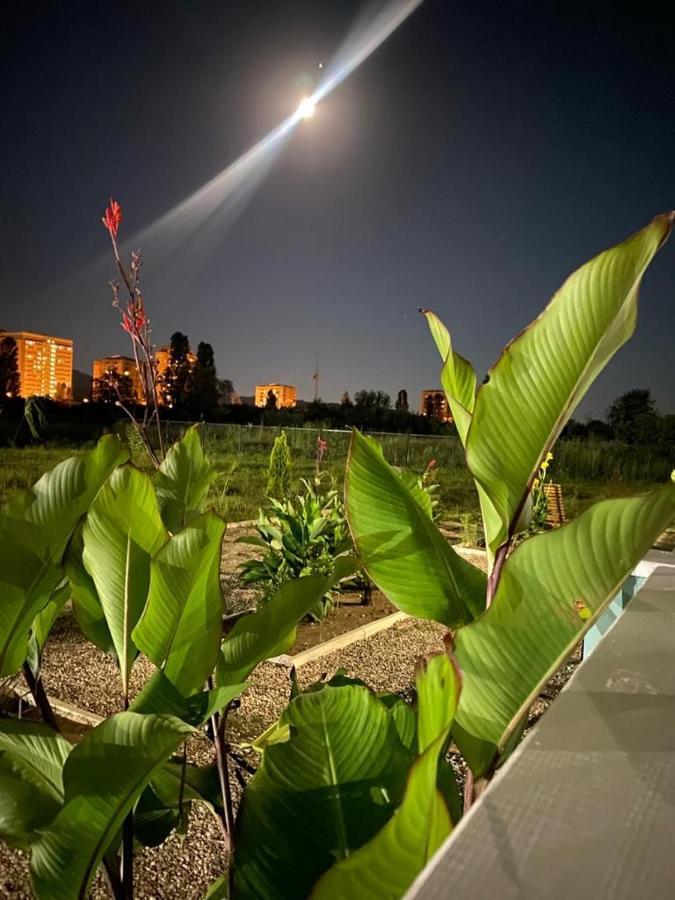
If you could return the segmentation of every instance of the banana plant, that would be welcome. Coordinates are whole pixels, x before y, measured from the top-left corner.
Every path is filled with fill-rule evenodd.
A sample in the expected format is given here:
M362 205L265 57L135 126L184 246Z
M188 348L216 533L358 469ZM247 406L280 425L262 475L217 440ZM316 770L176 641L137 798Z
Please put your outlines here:
M560 529L532 537L514 548L514 537L527 510L533 481L542 462L582 397L610 359L635 331L639 285L647 266L668 237L675 213L659 216L626 241L602 253L573 273L534 322L507 345L479 388L472 366L454 350L450 334L436 314L422 309L442 359L441 380L480 496L488 555L488 578L470 571L436 529L415 495L386 462L376 442L357 433L353 435L346 477L346 510L355 545L370 577L398 607L417 616L434 619L454 629L455 654L464 682L452 734L475 778L489 777L518 739L527 710L541 688L601 614L632 569L675 515L675 484L672 480L641 497L600 502Z
M224 738L228 710L247 686L245 679L262 660L291 647L298 622L340 578L352 576L356 563L343 561L331 572L286 584L259 612L241 617L227 634L223 634L224 603L220 583L220 561L225 522L204 506L212 474L194 427L168 452L153 479L131 464L127 450L116 438L104 438L92 452L65 461L25 493L13 497L0 513L0 579L6 589L0 609L0 671L10 675L23 665L44 722L0 718L0 839L30 852L33 886L37 897L58 900L84 897L98 868L103 865L113 897L132 896L134 841L154 847L174 830L184 828L193 803L206 804L229 836L235 822L227 773L229 746ZM69 597L84 636L115 658L119 668L123 699L121 712L103 721L75 746L61 734L38 671L40 656L54 621ZM181 747L189 736L204 729L213 741L213 762L204 766L189 765ZM131 669L141 652L157 669L134 698L130 684Z

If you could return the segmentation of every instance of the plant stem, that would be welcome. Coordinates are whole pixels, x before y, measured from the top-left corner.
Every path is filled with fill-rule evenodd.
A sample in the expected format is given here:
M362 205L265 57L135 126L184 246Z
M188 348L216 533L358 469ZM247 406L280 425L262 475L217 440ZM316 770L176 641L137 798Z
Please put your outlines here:
M226 849L231 854L233 847L233 825L234 821L231 791L227 758L227 752L224 740L224 733L226 720L229 706L220 717L215 713L211 718L213 737L216 754L216 761L223 808L222 825Z
M38 709L44 722L55 731L60 732L60 728L57 721L47 695L40 675L35 675L27 661L23 662L23 671L24 677Z

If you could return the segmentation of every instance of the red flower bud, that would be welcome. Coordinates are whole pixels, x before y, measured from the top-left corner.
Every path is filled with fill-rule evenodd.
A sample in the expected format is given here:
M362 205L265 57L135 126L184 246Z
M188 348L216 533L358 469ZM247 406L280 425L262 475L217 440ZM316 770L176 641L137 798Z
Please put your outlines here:
M109 205L106 210L104 216L101 220L105 227L109 232L112 238L117 238L118 230L122 220L122 213L120 204L111 198Z

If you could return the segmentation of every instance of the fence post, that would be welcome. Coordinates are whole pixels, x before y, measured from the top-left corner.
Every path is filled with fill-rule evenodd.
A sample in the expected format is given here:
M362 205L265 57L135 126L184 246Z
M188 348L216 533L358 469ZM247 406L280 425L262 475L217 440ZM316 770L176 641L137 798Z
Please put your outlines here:
M409 467L409 450L410 436L410 432L406 433L405 456L405 464L406 468Z

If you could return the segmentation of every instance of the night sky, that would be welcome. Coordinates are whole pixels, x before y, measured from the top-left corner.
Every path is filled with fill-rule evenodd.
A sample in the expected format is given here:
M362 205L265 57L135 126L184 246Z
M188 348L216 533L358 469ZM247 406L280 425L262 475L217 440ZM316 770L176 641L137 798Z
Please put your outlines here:
M675 19L667 3L646 3L623 15L612 2L455 2L426 0L401 27L297 128L270 172L236 220L201 252L197 238L169 253L145 253L145 295L159 345L176 329L213 344L220 377L230 377L242 395L268 379L297 384L300 396L311 398L315 350L321 354L321 397L332 402L345 390L406 388L414 404L420 389L438 384L439 361L417 306L436 309L452 330L456 348L483 373L509 339L537 314L568 273L599 251L626 237L675 202ZM141 229L222 170L288 115L317 80L364 6L351 0L101 2L3 0L0 99L3 116L3 162L0 183L1 325L74 338L77 368L89 371L93 356L127 351L105 284L113 265L90 267L109 248L100 217L110 194L122 203L127 236ZM576 417L602 414L615 395L634 386L650 387L662 412L675 412L675 239L657 257L644 282L638 332L592 389Z

